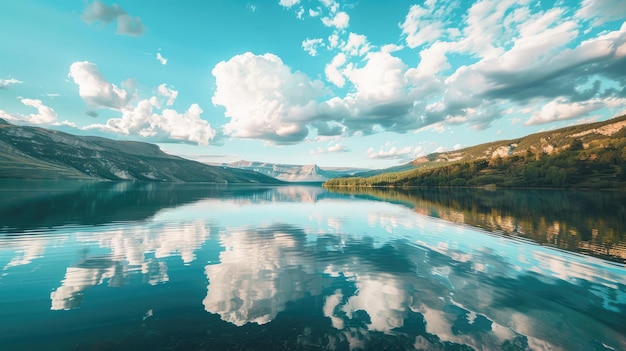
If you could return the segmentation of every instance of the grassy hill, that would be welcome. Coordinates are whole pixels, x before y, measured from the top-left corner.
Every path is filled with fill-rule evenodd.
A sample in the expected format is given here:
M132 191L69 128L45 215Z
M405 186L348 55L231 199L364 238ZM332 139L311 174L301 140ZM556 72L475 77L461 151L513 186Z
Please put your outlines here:
M17 126L0 119L0 178L23 179L90 179L113 180L132 180L174 182L248 183L278 184L282 181L251 171L213 166L163 153L157 145L142 142L120 141L90 136L79 136L42 128L26 126Z
M379 174L358 174L354 177L332 179L324 184L328 187L356 187L459 186L542 187L626 188L626 115L606 121L564 128L552 131L533 134L517 139L492 142L450 152L432 154L417 159L406 165L407 171L382 170Z

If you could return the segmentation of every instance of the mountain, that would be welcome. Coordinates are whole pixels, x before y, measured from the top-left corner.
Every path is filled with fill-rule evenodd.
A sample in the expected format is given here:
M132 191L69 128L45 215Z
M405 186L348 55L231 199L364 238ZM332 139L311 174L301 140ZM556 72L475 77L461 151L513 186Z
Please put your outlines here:
M516 187L578 187L603 188L626 187L626 115L605 121L574 126L551 131L532 134L521 138L487 143L454 151L433 154L415 159L411 163L393 168L356 174L351 178L334 179L326 183L327 186L479 186L490 185Z
M290 182L323 182L333 178L345 176L350 176L358 172L363 172L365 169L351 168L321 168L316 165L300 165L278 164L240 160L235 162L224 164L231 168L235 168L258 172L277 179Z
M119 141L93 136L79 136L52 130L36 127L13 125L0 118L0 178L27 179L90 179L113 180L132 180L174 182L254 183L275 184L283 182L262 174L246 170L212 166L164 153L156 145L142 142L126 141Z

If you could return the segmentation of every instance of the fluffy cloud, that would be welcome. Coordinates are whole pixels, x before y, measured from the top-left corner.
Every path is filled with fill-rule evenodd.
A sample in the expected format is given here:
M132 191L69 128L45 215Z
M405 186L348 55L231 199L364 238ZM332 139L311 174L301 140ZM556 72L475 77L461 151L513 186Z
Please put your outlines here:
M336 153L347 152L349 151L343 144L339 143L332 145L325 148L321 147L317 147L316 149L310 150L310 154L316 156L323 154L332 153Z
M388 131L403 133L434 125L444 128L452 124L466 123L476 129L486 128L497 119L511 114L530 125L584 117L596 110L617 111L616 101L626 97L626 72L622 68L626 62L626 22L617 30L611 27L600 28L594 36L583 30L588 20L609 19L608 5L616 3L609 1L583 2L576 13L558 2L551 8L540 8L528 0L479 0L474 2L459 20L459 2L452 0L431 0L410 7L401 27L404 43L383 45L377 52L366 36L346 31L350 18L335 0L324 0L318 9L322 20L332 33L326 39L307 39L301 45L312 55L317 54L321 44L335 56L324 67L324 79L343 92L325 100L326 89L321 83L293 70L274 55L257 56L247 53L217 65L214 70L218 85L212 103L224 106L230 122L226 126L226 133L234 137L259 139L277 143L290 143L304 140L309 129L316 130L319 136L366 134ZM413 49L419 60L416 65L409 65L394 53L405 48ZM617 5L615 12L620 13L622 7Z
M533 125L549 123L556 121L574 119L588 114L591 112L607 107L618 107L626 105L626 99L617 99L613 98L605 99L592 99L581 102L571 102L564 98L557 98L542 106L540 110L532 114L531 118L526 121L525 125Z
M406 37L407 47L414 48L421 46L426 43L431 42L439 38L443 32L443 23L433 19L434 8L431 8L433 1L427 1L424 6L416 5L412 5L404 21L400 26L403 33Z
M156 56L156 58L162 65L166 65L168 61L169 60L165 58L160 54L162 53L157 53Z
M50 107L43 104L41 100L37 99L19 98L20 102L26 106L36 108L38 113L33 113L26 115L13 115L0 109L0 118L11 121L21 121L26 123L39 125L44 124L59 124L57 120L57 115L53 108ZM71 123L65 121L61 124L71 125Z
M302 73L293 71L276 56L271 54L259 55L248 53L236 56L227 61L219 63L213 70L217 85L212 103L226 107L225 115L232 120L225 126L225 133L234 137L260 139L275 143L292 143L302 141L308 134L310 128L315 128L319 135L328 136L359 133L368 134L384 130L405 132L413 127L422 125L423 121L413 113L414 106L413 95L420 94L425 97L427 92L423 87L412 89L407 66L398 58L384 52L374 52L367 55L363 68L350 63L344 66L346 55L339 53L326 68L327 79L339 87L346 83L346 77L355 89L344 97L334 97L325 101L319 101L328 92L320 81L310 79Z
M328 43L329 43L327 47L329 49L334 49L338 47L339 45L339 36L338 32L333 32L328 38Z
M162 84L158 86L158 91L160 95L168 99L166 103L168 107L169 106L173 105L178 95L178 91L168 88L166 84Z
M517 38L512 48L496 58L480 61L474 65L458 69L447 81L449 89L444 99L448 114L461 113L460 109L479 107L484 104L485 99L492 101L511 101L524 104L534 98L547 98L566 97L571 100L589 99L602 93L600 79L610 78L619 82L626 80L626 74L616 68L626 60L619 53L619 49L626 41L626 25L618 31L610 32L597 38L588 40L571 49L566 48L577 35L577 25L568 21L546 27L543 22L553 14L547 13L520 28L524 34ZM595 80L599 81L581 94L580 85ZM603 93L612 93L609 89Z
M576 15L584 19L594 19L594 25L599 25L609 21L622 19L626 18L626 2L619 0L583 0L580 8L577 12Z
M348 100L354 100L369 107L373 107L392 102L404 101L408 96L409 81L405 75L408 69L402 60L387 53L381 52L376 52L366 55L367 62L364 67L358 68L351 64L342 72L354 86L357 92L348 97Z
M82 18L86 23L90 24L97 23L108 24L114 21L117 21L117 34L136 36L144 34L145 28L139 17L132 17L125 12L120 6L116 4L109 6L100 1L96 0L85 8Z
M317 114L317 99L326 94L322 81L309 79L304 73L294 72L278 57L272 54L256 55L248 52L217 64L212 72L216 80L216 89L212 99L213 104L225 107L225 114L231 121L225 125L225 132L235 137L261 139L277 143L289 143L301 141L308 135L306 124Z
M296 5L301 1L299 0L279 0L279 5L289 8L290 8L295 5Z
M323 39L319 38L311 39L308 38L302 42L302 47L308 54L312 56L316 56L317 54L317 50L323 43Z
M389 159L387 160L404 159L408 157L414 155L413 149L408 146L404 148L400 149L395 146L391 146L388 150L381 149L377 151L372 147L367 150L367 154L368 158L373 159Z
M105 80L95 64L87 61L76 62L71 65L69 75L79 87L79 94L83 100L93 107L104 107L119 110L126 108L131 100L132 96L123 89Z
M482 0L472 5L458 35L454 36L441 32L437 40L417 30L406 34L407 46L420 47L420 63L416 69L410 69L408 74L414 83L430 81L441 85L438 89L441 99L418 107L418 112L429 122L465 120L477 128L484 128L510 108L511 103L521 107L537 99L561 99L546 106L544 110L532 115L527 124L534 124L579 117L593 110L593 106L601 106L594 102L582 103L583 100L622 94L606 81L623 82L626 76L617 66L624 63L626 31L624 25L618 31L608 31L585 41L579 41L580 25L568 15L564 9L557 7L543 11L531 11L526 2ZM410 17L426 16L439 24L445 24L444 16L426 13L423 7L411 7L404 28L408 30L411 23L423 29L428 27L429 21L409 21ZM440 75L452 67L448 59L450 54L472 56L478 59L475 63L459 67L444 80L439 80ZM559 112L558 116L547 117L548 112ZM571 110L564 106L566 100L572 103ZM444 28L435 24L433 28Z
M335 27L338 29L344 29L348 27L350 18L348 14L342 11L337 13L332 17L333 18L327 17L322 18L322 22L325 26L330 27Z
M429 47L422 50L419 52L420 60L419 65L413 74L415 79L419 80L423 78L428 79L436 75L443 70L450 68L450 65L446 56L451 47L451 44L447 42L436 42Z
M361 56L365 54L370 51L371 47L365 35L361 35L353 33L350 33L347 41L341 49L349 55L354 56Z
M325 70L325 75L327 80L332 83L338 87L342 88L345 83L345 79L339 69L342 66L346 63L346 54L340 53L334 57L330 63L326 65Z
M83 100L93 107L100 108L106 108L122 112L122 116L118 118L112 118L103 124L94 124L84 127L84 129L97 129L112 133L128 135L136 135L161 141L167 140L189 142L205 145L215 139L217 133L206 120L201 119L202 110L198 104L192 104L185 113L180 113L171 109L161 109L161 100L167 106L173 106L179 92L162 83L157 89L158 95L150 98L141 100L135 104L131 100L135 97L126 90L108 82L98 70L95 64L86 61L73 63L70 67L70 76L79 87L79 94Z
M25 116L24 120L29 123L36 124L52 124L57 122L57 115L54 109L43 104L41 100L35 99L28 99L24 98L20 100L24 105L35 108L36 108L38 113Z
M9 79L0 79L0 90L3 89L7 89L12 85L16 84L20 84L23 82L16 79L11 78Z
M339 4L337 1L333 0L320 0L320 2L323 6L329 10L331 14L332 14L336 13L339 8Z
M151 100L142 100L132 109L124 111L121 118L111 118L104 124L96 124L86 127L86 129L97 129L114 133L128 135L136 135L157 140L167 140L191 142L201 145L206 145L216 137L216 132L207 121L200 118L203 111L197 104L192 104L186 112L180 113L171 109L165 109L159 113L153 112L153 104Z
M390 53L398 51L403 49L405 48L401 45L391 44L386 44L381 47L381 52Z

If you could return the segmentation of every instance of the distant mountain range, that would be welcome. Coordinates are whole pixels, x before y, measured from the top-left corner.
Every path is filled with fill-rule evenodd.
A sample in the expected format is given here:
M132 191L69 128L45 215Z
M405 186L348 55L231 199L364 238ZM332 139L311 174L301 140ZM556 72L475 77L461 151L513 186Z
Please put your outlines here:
M416 159L409 163L385 169L373 170L354 168L321 168L316 165L297 165L242 161L218 165L206 164L163 153L157 145L142 142L120 141L91 136L79 136L38 127L16 126L0 118L0 178L25 179L85 179L150 181L277 184L285 182L326 182L330 186L479 186L493 184L500 186L534 186L561 187L565 186L614 187L626 183L626 115L602 122L579 125L530 135L517 139L492 142L449 152L435 153Z
M16 126L0 118L0 178L25 179L89 179L112 180L131 180L173 182L249 183L275 184L283 182L266 175L242 169L213 166L163 153L157 145L142 142L126 141L118 141L94 136L79 136L43 128L27 126Z
M351 176L357 173L367 171L366 169L358 168L347 168L333 167L321 168L316 165L301 165L279 164L267 163L241 160L235 162L224 164L224 166L257 172L283 181L292 182L323 182L335 177Z
M335 178L325 184L330 187L391 186L476 186L492 185L516 187L573 187L610 188L626 186L626 115L601 122L585 124L537 133L516 139L491 142L453 151L432 154L418 158L407 164L390 168L358 173L350 178Z

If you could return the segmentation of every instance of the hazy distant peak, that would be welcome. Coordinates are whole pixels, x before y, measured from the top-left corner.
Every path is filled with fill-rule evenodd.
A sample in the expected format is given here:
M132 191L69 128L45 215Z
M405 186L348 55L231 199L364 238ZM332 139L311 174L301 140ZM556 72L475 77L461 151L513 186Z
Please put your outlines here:
M347 167L339 169L327 168L322 168L315 164L302 165L284 164L279 164L241 160L226 164L228 167L244 169L261 173L280 180L292 182L322 182L332 178L351 175L359 171L363 171L363 169L356 169Z

